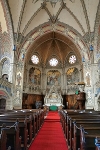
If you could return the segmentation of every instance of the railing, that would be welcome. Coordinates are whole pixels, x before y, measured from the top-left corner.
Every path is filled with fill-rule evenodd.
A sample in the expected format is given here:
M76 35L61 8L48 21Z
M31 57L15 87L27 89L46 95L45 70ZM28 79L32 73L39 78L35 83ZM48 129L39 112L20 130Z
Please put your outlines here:
M30 84L28 85L23 87L23 92L28 93L41 93L41 86L39 85Z

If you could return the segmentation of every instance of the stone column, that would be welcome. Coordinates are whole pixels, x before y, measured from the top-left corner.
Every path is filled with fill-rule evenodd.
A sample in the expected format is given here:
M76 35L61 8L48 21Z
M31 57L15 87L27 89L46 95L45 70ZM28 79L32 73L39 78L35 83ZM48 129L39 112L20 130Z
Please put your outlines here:
M15 83L15 88L13 100L14 101L13 106L14 104L14 109L22 109L22 102L23 88L23 81L24 67L24 59L23 61L21 55L22 57L22 52L23 54L25 50L23 49L21 53L20 54L19 60L17 60L16 75L15 80L16 78Z
M11 97L7 99L6 102L6 108L4 109L11 110L13 109L12 98L12 97Z
M92 64L90 64L86 62L84 65L84 69L83 67L84 71L84 75L85 89L86 97L85 108L88 109L94 109L94 88L93 90L94 80L96 78L92 77L95 75L93 75L94 73L93 69L94 71Z
M66 92L66 75L65 70L65 66L63 66L62 71L63 84L61 85L63 85L62 90L63 88L63 94L67 93Z
M47 79L46 74L46 69L44 65L42 68L42 70L41 83L41 85L42 93L45 94L46 86Z
M29 85L28 87L29 83L29 69L27 63L24 68L24 77L23 81L24 79L23 84L23 89L26 94L29 89Z
M2 76L2 63L0 63L0 79Z

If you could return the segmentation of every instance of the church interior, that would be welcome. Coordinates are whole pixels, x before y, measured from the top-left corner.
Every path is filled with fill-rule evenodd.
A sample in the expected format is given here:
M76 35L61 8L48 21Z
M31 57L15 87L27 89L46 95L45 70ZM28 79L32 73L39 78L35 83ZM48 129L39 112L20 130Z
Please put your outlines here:
M44 120L48 118L50 119L50 115L56 116L56 120L60 120L65 137L67 141L68 148L61 148L64 150L99 150L100 139L95 137L100 137L99 128L98 123L99 125L100 97L100 0L15 0L0 0L0 121L0 130L6 126L2 123L8 124L7 126L12 126L14 122L14 117L19 119L15 125L17 129L18 127L17 123L23 120L24 123L30 121L24 120L25 113L33 123L34 128L33 130L29 129L28 132L23 134L28 137L31 144L32 139L41 127L45 121ZM79 147L75 138L72 133L71 135L72 130L68 128L71 123L70 118L72 120L83 121L83 127L90 123L91 129L95 128L95 133L92 133L93 137L98 144L94 144L95 148L84 148L81 141ZM15 148L12 148L4 143L3 140L7 131L4 130L4 135L0 134L0 150L28 150L27 146L26 138L22 136L24 140L24 149L20 147L21 139L17 139ZM74 121L72 128L79 128L79 121L76 125ZM59 112L60 119L55 112ZM31 117L35 118L35 122L31 120ZM8 118L12 116L9 123ZM80 141L83 139L81 135ZM80 129L82 135L83 131ZM34 149L37 150L43 150L41 149ZM17 134L15 138L18 138ZM6 143L10 142L6 140ZM31 146L29 150L32 150Z

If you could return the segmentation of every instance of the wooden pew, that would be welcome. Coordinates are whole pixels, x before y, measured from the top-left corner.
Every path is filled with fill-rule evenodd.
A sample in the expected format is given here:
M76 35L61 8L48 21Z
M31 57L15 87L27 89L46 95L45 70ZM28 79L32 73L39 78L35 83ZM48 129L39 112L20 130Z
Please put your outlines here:
M96 150L100 150L100 137L96 137L95 140L95 142Z
M80 150L85 150L83 149L90 150L95 150L96 148L95 143L95 139L97 135L100 139L100 127L88 127L86 128L85 126L85 130L82 126L80 129L81 129L80 132L81 137L80 140Z
M72 122L76 120L76 121L79 120L83 120L88 119L86 120L93 119L98 119L99 116L100 118L100 115L96 114L98 115L94 114L90 114L86 113L84 114L80 114L72 115L68 116L67 114L67 118L66 121L67 119L66 128L66 132L67 136L66 134L67 139L69 139L69 134L70 136L71 130ZM69 140L68 143L69 145ZM71 142L71 141L70 140L70 142Z
M62 125L62 128L64 132L64 133L66 137L66 115L63 110L61 110L59 111L60 117L60 121Z
M66 137L69 138L67 136L67 132L69 129L68 130L67 126L69 123L68 124L68 120L71 116L75 117L75 115L84 114L82 115L87 114L91 115L91 113L95 114L93 113L98 114L98 113L93 111L87 110L80 110L82 111L78 110L66 110L68 111L64 110L61 110L60 112L60 116L63 129ZM100 112L99 111L99 113L100 113Z
M27 118L24 120L18 120L19 124L19 135L21 138L21 147L24 147L25 150L27 149L28 138L28 134L27 123ZM7 128L8 128L14 124L15 120L16 119L7 118L9 119L3 120L5 119L0 120L0 127L2 127L2 124L5 123Z
M19 111L13 110L15 111L5 111L2 113L2 117L0 114L0 118L2 118L2 123L5 122L3 121L7 122L8 119L8 124L10 124L11 120L13 122L17 117L19 120L19 127L20 135L22 138L22 143L24 147L24 149L27 149L27 143L30 144L32 140L32 139L36 134L40 128L40 127L42 124L44 120L44 115L43 110L18 110ZM29 135L29 142L27 142L27 135ZM5 120L6 119L7 119L6 121ZM32 134L33 132L33 136Z
M20 114L16 115L18 114L14 115L15 114L11 115L11 113L9 117L9 115L7 115L0 117L2 120L0 120L1 123L5 123L4 122L8 125L6 126L12 125L15 121L17 118L19 121L19 125L20 133L19 133L22 139L22 141L21 146L25 148L23 149L27 149L27 144L31 144L30 143L32 140L32 134L33 130L32 132L32 126L31 119L29 117L31 116L27 117L26 117L22 115L22 117Z
M96 129L100 128L100 121L98 122L96 122L96 120L91 122L87 121L89 122L85 122L88 120L81 122L78 123L74 122L73 123L73 131L70 133L73 135L70 136L70 140L72 140L70 144L73 144L69 146L71 147L70 148L74 150L78 150L76 149L80 148L80 141L81 143L80 138L81 138L80 135L80 123L82 128L83 125L84 129L85 129L89 127L92 128L96 128Z
M99 118L92 118L92 115L91 117L89 116L90 117L86 116L88 117L84 116L84 118L79 120L76 119L76 123L77 127L79 128L80 125L84 126L82 127L93 126L99 126L100 122L98 119ZM68 143L70 146L71 148L72 144L72 137L75 144L76 143L75 139L77 131L76 133L75 131L75 127L74 124L75 124L74 122L73 124L74 120L72 121L70 118L70 125L69 132L67 136L68 136ZM74 138L73 136L74 134Z
M18 122L14 122L16 123L12 126L8 127L7 128L5 124L3 124L3 126L1 128L1 133L0 146L0 150L7 150L10 145L11 149L12 150L20 150L21 148L21 138L19 136L19 125L18 127L19 123Z
M68 146L69 144L71 148L72 142L72 136L71 138L72 132L71 134L72 128L70 131L71 126L70 128L71 125L69 121L71 119L69 118L76 119L76 118L80 119L81 116L82 119L86 118L90 119L88 118L97 118L97 120L99 116L100 117L99 113L100 113L100 112L94 112L92 114L90 110L89 112L87 111L88 112L84 111L86 112L82 111L82 113L79 113L79 110L78 112L76 111L77 112L71 111L68 113L70 114L66 113L67 118L66 121L67 119L66 123L67 121L66 126L66 134L68 135L66 135L68 143ZM84 116L85 114L85 118ZM69 140L68 141L68 139L69 139Z
M34 122L35 133L34 134L36 135L37 132L38 132L42 124L44 122L44 111L40 109L29 109L29 110L28 109L24 109L24 110L19 110L22 111L23 113L29 113L33 115L33 118L35 118L33 119L35 122ZM35 119L35 120L34 119Z
M21 115L20 113L18 114L13 114L2 116L0 116L0 119L5 120L5 119L8 120L9 123L9 119L11 121L16 121L14 120L18 119L21 125L22 122L24 128L24 120L27 124L28 133L29 137L29 141L33 140L32 139L32 131L33 133L32 129L33 131L32 121L32 117L30 114L29 116ZM25 121L26 118L27 121Z
M66 133L67 140L70 139L68 142L69 142L70 146L73 150L73 145L72 144L73 142L75 140L71 140L75 138L73 138L73 133L72 135L73 131L72 128L74 127L70 127L70 123L72 123L68 120L73 119L71 120L77 119L75 120L81 121L80 123L79 121L79 125L83 123L82 122L83 119L85 125L83 125L88 127L88 123L87 122L92 122L89 124L92 124L93 128L95 126L95 122L98 122L96 126L99 126L98 116L100 119L100 112L88 111L84 111L84 110L80 112L81 111L75 111L71 110L63 112L66 114L66 120L63 113L59 114L61 115L61 120L63 128L63 129ZM66 125L66 130L64 127L65 123ZM86 122L85 124L86 119L87 118L88 121ZM92 119L88 120L90 117ZM94 125L93 122L90 121L93 121L94 119ZM82 118L81 120L79 119ZM79 144L80 146L80 141ZM84 116L85 114L85 118ZM80 134L80 131L79 132ZM95 135L94 136L95 138ZM78 149L78 146L77 147ZM72 145L72 147L71 146Z

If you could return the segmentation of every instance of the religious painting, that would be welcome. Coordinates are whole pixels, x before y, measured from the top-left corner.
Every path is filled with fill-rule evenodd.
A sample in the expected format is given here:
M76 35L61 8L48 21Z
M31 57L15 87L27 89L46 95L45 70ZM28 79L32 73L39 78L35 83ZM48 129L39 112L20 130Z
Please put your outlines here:
M41 81L41 72L38 68L32 67L31 69L30 67L29 74L29 83L31 83L35 85L40 85Z
M76 82L79 82L79 72L77 68L73 67L74 68L70 68L68 69L66 75L67 73L67 83L68 85L73 84Z
M47 72L47 85L55 85L56 86L60 85L61 81L61 73L57 70L51 70Z

